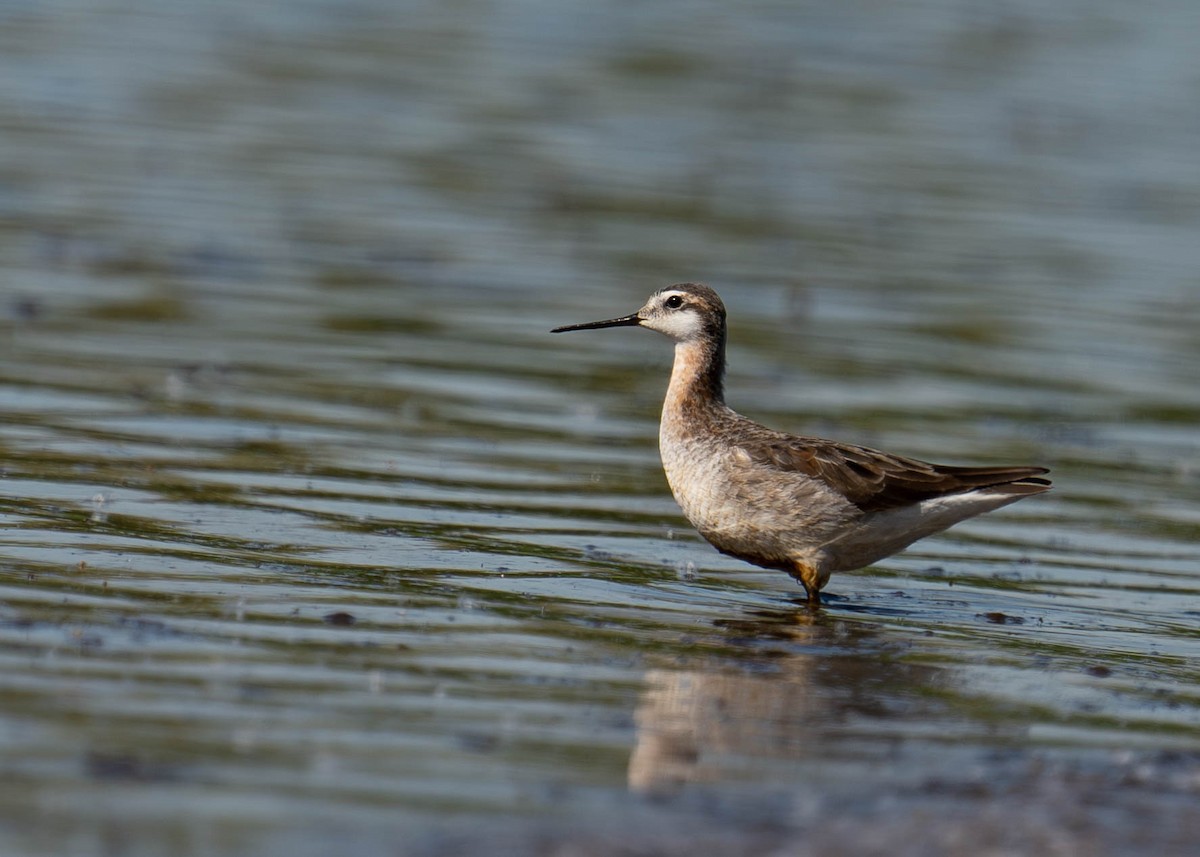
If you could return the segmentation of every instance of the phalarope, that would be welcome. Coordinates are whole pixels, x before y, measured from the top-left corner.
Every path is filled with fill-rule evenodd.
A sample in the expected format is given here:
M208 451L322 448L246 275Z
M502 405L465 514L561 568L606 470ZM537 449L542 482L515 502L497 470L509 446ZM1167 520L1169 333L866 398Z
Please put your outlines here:
M963 520L1048 490L1052 483L1038 476L1049 471L1037 466L961 467L932 464L856 445L812 437L794 436L764 427L733 411L724 402L726 311L717 293L705 285L686 283L659 289L638 312L620 318L554 328L555 332L638 325L664 334L675 341L674 363L662 411L659 436L661 459L671 491L689 521L716 550L763 567L785 571L801 583L812 606L820 604L820 592L834 571L859 569Z

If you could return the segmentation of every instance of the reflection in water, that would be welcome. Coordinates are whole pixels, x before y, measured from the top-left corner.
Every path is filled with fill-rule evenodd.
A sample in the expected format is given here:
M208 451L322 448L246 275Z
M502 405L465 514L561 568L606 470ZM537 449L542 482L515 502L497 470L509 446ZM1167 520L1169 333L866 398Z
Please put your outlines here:
M735 641L759 649L751 659L738 665L714 664L711 669L651 669L646 675L647 688L636 711L637 738L628 769L629 786L638 791L661 793L686 784L746 778L776 764L821 757L827 761L847 752L861 759L872 739L871 721L896 716L901 708L911 718L913 689L945 680L940 669L905 663L889 656L888 646L877 625L836 619L804 609L786 612L760 612L754 619L723 623Z

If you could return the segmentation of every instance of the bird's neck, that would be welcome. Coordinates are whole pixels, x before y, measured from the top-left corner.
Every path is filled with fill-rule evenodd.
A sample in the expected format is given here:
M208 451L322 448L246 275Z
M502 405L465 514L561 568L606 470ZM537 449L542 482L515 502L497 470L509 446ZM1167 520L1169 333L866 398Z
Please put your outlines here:
M680 419L686 424L695 424L705 417L725 410L723 383L725 367L725 342L723 331L721 336L713 339L680 342L675 345L674 363L663 410L663 420Z

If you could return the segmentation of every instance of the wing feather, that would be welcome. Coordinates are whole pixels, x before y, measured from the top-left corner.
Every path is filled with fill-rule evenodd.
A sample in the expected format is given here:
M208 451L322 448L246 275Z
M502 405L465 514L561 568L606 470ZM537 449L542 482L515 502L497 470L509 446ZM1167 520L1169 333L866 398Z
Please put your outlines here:
M912 504L931 498L994 486L1011 485L1027 488L1029 493L1038 493L1049 488L1051 482L1037 477L1047 472L1047 468L1028 466L973 467L945 466L889 454L865 447L815 438L780 435L737 443L754 463L786 473L793 473L820 480L865 512L879 511Z

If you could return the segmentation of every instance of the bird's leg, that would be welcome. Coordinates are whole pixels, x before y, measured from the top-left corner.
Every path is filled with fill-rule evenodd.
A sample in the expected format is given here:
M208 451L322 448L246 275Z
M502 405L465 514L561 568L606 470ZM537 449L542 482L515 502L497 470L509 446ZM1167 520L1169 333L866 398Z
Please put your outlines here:
M824 582L818 568L806 562L793 560L790 573L801 585L805 591L809 608L820 606L820 589Z

